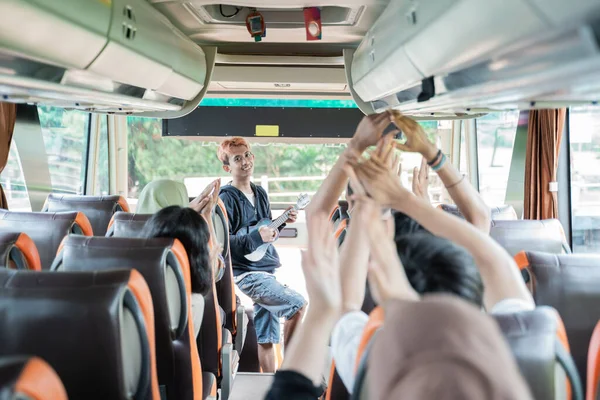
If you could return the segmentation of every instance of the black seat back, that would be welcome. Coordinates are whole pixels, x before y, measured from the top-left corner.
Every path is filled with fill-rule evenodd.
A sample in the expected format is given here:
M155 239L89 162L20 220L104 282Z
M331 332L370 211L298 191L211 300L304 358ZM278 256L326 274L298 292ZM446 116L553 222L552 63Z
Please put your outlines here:
M492 221L489 235L493 238L513 256L522 251L537 251L556 254L565 253L571 253L569 246L566 241L566 239L562 225L557 219L550 219L546 220L520 220Z
M36 246L32 239L24 233L14 232L0 232L0 267L3 266L14 269L27 270L41 270L41 260Z
M43 211L48 212L54 212L75 211L84 213L91 223L94 234L98 236L105 236L110 219L116 211L129 211L129 207L125 199L120 195L102 196L68 195L51 193L47 198Z
M530 287L536 304L550 306L557 310L564 323L572 355L584 385L587 374L588 345L596 324L600 317L600 255L568 254L551 254L535 252L521 252L515 258Z
M53 270L66 271L99 271L120 268L134 269L140 272L149 286L154 308L154 327L156 335L156 349L159 384L164 386L169 399L193 399L195 386L198 392L201 387L201 370L198 358L188 300L191 288L189 266L185 252L179 242L173 239L159 238L154 239L87 237L72 234L65 242L53 265ZM177 256L183 251L184 260Z
M152 216L154 214L138 214L126 212L116 212L109 223L109 225L106 236L125 237L133 238L138 237L142 231L145 224Z
M0 356L9 356L25 354L41 357L54 368L62 380L70 400L141 399L157 399L158 387L155 378L153 328L146 323L151 320L152 306L147 298L149 294L140 274L135 271L117 270L103 272L69 273L18 271L0 269L0 329L2 336L0 343Z
M36 212L15 212L4 210L0 210L0 232L5 233L25 233L32 239L36 246L39 253L42 270L48 270L57 253L60 244L64 237L72 233L81 234L88 236L92 236L93 232L90 224L87 218L83 213L73 212L60 212L56 213Z
M491 207L491 221L510 220L517 220L518 218L516 212L512 206L508 205L502 205L504 206ZM441 204L437 206L442 210L464 219L464 215L460 211L456 205L446 204Z
M552 399L565 397L565 392L557 394L557 388L567 388L563 382L557 382L556 368L561 364L561 358L568 358L570 362L570 373L575 375L570 383L574 393L582 393L581 381L570 355L566 352L557 352L557 346L563 347L557 337L557 312L551 308L542 306L530 311L493 315L506 339L516 360L522 374L528 384L535 399ZM569 368L566 364L563 368Z

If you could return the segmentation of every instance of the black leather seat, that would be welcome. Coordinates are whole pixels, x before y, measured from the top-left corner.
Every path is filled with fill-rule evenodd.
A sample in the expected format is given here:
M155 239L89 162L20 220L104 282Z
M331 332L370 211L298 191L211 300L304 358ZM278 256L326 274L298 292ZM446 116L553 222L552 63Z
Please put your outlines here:
M0 356L10 356L26 354L40 357L47 361L58 373L71 400L142 399L160 400L156 375L152 302L148 287L138 271L118 270L101 272L69 273L18 271L5 269L0 271L0 329L2 336L0 343Z
M205 306L203 324L197 340L197 346L202 362L203 371L218 377L222 376L221 366L229 364L228 371L224 371L226 376L233 374L233 369L237 368L237 362L240 350L244 347L243 343L245 336L242 329L242 336L236 335L236 354L226 345L233 342L233 333L237 333L237 322L239 311L243 312L243 307L237 308L237 299L234 300L235 292L233 285L233 276L230 261L228 241L222 246L227 253L224 259L225 268L221 278L214 286L214 291L205 296ZM116 237L139 237L144 225L153 214L137 214L118 212L113 217L107 234ZM214 215L213 222L219 222L227 213L219 206ZM231 356L232 361L222 364L223 354L227 357ZM214 385L210 391L211 395L216 396L217 385ZM242 328L246 325L247 317L242 316ZM225 314L225 320L221 316L221 306ZM227 379L224 384L230 384ZM218 349L217 353L213 349Z
M98 236L104 236L106 232L109 222L115 212L122 211L129 212L129 207L126 200L121 196L116 195L106 196L65 195L51 193L47 198L43 211L48 212L55 212L72 211L83 212L90 221L94 234Z
M340 200L335 208L330 215L330 221L333 225L334 230L337 230L338 226L342 220L349 218L348 210L349 206L347 200Z
M583 389L580 377L574 362L568 350L564 348L557 336L558 329L556 311L549 307L542 306L530 311L506 314L493 315L506 339L514 355L522 375L528 383L534 398L539 400L550 399L562 399L566 397L566 385L562 378L563 374L557 372L557 368L562 369L569 381L573 394L571 398L583 400Z
M189 301L191 293L190 270L186 253L179 241L171 239L145 239L90 237L71 235L65 242L53 265L53 270L64 271L95 271L119 268L135 269L141 273L150 288L154 309L154 327L156 335L156 352L159 384L163 387L168 399L192 400L202 392L203 384L202 371L194 334L191 305ZM207 375L206 380L209 386L212 378Z
M566 240L562 224L557 219L549 219L547 220L530 220L492 221L490 232L490 236L494 239L513 256L522 251L537 251L556 254L565 253L572 253Z
M557 310L564 323L572 355L585 387L587 373L588 345L596 324L600 317L600 255L576 254L551 254L535 252L521 252L515 258L533 295L536 304L551 306Z
M39 254L34 242L26 233L10 232L0 233L0 261L0 266L4 266L11 269L30 270L41 270L41 263Z
M15 357L0 357L0 399L56 400L67 400L67 393L59 377L51 366L41 359L36 357L13 356Z
M491 207L491 221L510 220L517 220L518 218L516 212L512 206L508 205L502 205L504 206ZM439 204L438 208L443 209L442 210L464 219L464 217L456 205L444 204Z
M106 237L127 237L132 238L139 237L139 235L142 231L145 224L152 216L154 214L138 214L126 212L116 212L113 216L109 223L108 229L106 233Z
M224 268L221 278L216 282L217 298L220 307L224 310L225 316L224 326L230 331L234 339L234 346L241 357L245 342L248 323L248 319L243 305L241 305L235 293L235 285L231 259L229 239L229 225L226 208L220 198L213 214L213 222L217 239L223 248L222 257Z
M93 232L90 224L87 218L83 213L77 212L61 212L57 213L35 212L15 212L4 210L0 210L0 233L25 233L32 239L38 250L41 263L41 267L44 271L49 269L56 255L61 242L65 236L74 233L88 236L92 236Z

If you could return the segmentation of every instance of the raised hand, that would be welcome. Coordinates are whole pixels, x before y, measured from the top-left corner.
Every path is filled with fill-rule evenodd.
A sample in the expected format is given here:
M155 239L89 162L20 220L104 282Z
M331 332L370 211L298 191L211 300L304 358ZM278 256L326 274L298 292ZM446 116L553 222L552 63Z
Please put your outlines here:
M376 145L382 136L383 132L390 124L390 115L386 112L381 114L377 114L366 116L362 119L357 128L354 135L349 144L349 148L357 151L361 153L370 146Z
M347 170L348 175L353 174L364 188L365 192L378 203L383 207L390 207L394 201L398 200L411 194L401 184L396 173L388 167L387 160L381 160L377 157L372 155L370 159L349 162L349 165L353 171ZM351 185L357 194L355 186L351 179Z
M412 190L415 195L420 198L424 200L428 203L431 203L428 192L429 182L429 166L427 165L427 161L423 156L420 168L415 167L413 171Z
M395 143L395 145L398 149L409 152L417 152L423 155L427 161L432 161L435 157L437 155L438 149L434 144L429 141L426 134L420 124L414 120L408 117L402 115L398 112L393 111L389 113L391 122L395 124L403 133L407 140L405 144Z
M196 211L206 217L210 217L212 212L218 201L220 188L220 179L216 179L216 180L212 182L203 190L201 194L192 201L189 206Z

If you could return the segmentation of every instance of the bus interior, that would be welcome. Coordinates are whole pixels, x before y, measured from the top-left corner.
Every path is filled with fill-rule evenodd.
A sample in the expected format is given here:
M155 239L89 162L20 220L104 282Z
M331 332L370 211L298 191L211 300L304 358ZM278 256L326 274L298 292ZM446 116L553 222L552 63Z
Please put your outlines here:
M222 139L241 135L251 143L256 161L252 181L266 189L275 216L294 203L300 194L314 195L349 141L362 117L395 110L416 120L453 165L480 194L492 211L490 235L515 258L538 306L554 307L579 377L576 383L568 370L542 378L535 354L516 355L525 378L539 399L596 399L600 394L600 92L600 2L596 0L328 0L237 0L222 4L204 0L0 0L0 234L0 340L0 369L0 397L36 399L212 399L235 400L263 398L273 378L258 367L251 301L233 283L226 211L218 205L212 215L224 262L206 302L199 339L189 337L189 297L185 296L186 255L179 244L167 241L145 244L115 232L135 225L139 193L154 179L171 179L184 183L191 200L216 178L225 186L231 179L215 154ZM308 298L299 258L308 238L305 213L300 210L297 222L284 228L276 245L283 267L276 271L277 279ZM429 196L434 206L461 216L436 172L429 171ZM33 381L47 381L47 394L36 394L15 384L14 372L28 369L36 370ZM401 183L409 189L422 156L401 152ZM338 238L344 239L347 201L342 197L331 215ZM352 398L340 386L333 366L323 399ZM520 328L520 353L536 342L534 325ZM538 271L536 264L557 266L551 273ZM285 347L276 348L278 367L285 357ZM132 339L125 330L149 332ZM71 279L65 271L88 271Z

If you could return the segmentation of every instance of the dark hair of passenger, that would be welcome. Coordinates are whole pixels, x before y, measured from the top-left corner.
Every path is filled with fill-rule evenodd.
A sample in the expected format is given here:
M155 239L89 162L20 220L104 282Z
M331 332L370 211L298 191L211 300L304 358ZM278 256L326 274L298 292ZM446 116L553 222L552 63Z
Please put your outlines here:
M352 188L350 184L350 182L348 182L346 189L346 196L345 194L346 199L349 199L353 194L354 193Z
M446 239L438 237L424 230L420 230L407 234L398 235L395 240L398 253L405 269L408 280L416 291L421 294L432 293L450 293L456 295L478 307L482 307L484 286L478 269L473 258L466 250Z
M429 232L416 221L409 216L399 211L394 211L395 231L395 236L396 238L406 234L410 234L420 232Z
M166 238L177 239L181 242L187 253L190 265L191 281L191 288L193 293L198 293L204 295L208 293L212 285L212 278L211 265L209 255L209 227L205 220L195 211L190 208L183 208L179 206L171 206L162 209L156 213L146 222L140 236L146 238Z

